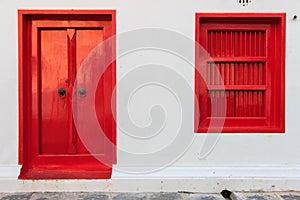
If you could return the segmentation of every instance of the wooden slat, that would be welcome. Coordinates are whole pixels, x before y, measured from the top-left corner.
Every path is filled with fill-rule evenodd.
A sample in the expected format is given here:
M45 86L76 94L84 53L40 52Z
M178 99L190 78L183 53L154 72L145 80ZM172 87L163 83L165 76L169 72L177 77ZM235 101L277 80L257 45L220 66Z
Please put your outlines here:
M240 91L242 90L247 91L263 91L267 90L267 86L265 85L208 85L207 90L211 91L214 90L221 90L229 91L227 90Z
M244 62L242 63L247 62L259 62L263 63L267 61L267 58L265 57L250 57L241 56L237 57L212 57L212 59L206 62L210 63L215 62L215 63L220 62Z

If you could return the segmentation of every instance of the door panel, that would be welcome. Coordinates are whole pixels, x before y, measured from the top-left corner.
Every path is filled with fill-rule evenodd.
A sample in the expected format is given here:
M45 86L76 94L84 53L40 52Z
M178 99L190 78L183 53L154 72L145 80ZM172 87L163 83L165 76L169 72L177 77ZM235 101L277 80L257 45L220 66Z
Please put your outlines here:
M58 95L58 89L61 88L67 90L68 85L66 82L68 75L67 35L65 30L40 30L40 53L41 89L40 93L41 97L41 141L40 148L41 154L64 154L68 153L69 130L68 123L68 118L69 112L67 103L68 93L61 96Z
M103 30L84 30L80 29L76 31L76 70L79 71L84 62L84 66L93 66L93 69L97 70L97 65L98 59L103 59L103 53L96 49L98 45L100 45L103 40ZM92 99L83 97L78 99L80 101L76 109L76 112L80 112L80 120L78 117L77 120L78 124L76 125L84 129L88 129L89 124L89 120L88 116L85 116L85 109L84 105L87 103L92 104ZM91 95L89 90L90 86L88 85L89 81L97 79L92 71L89 72L85 71L82 73L78 73L76 78L78 85L87 90L87 95ZM99 138L91 134L91 138L97 138L97 141L88 141L93 147L93 154L103 154L104 152L103 146ZM80 137L76 137L78 138L77 143L77 149L79 154L89 153L85 146L81 141ZM79 91L80 87L79 89L76 85L76 91ZM94 56L91 59L91 55L92 51ZM74 95L79 95L78 92ZM89 100L91 102L85 102ZM96 53L93 51L95 49ZM81 101L85 101L84 103Z
M103 41L103 30L85 30L80 29L76 30L76 47L77 57L76 55L77 71L78 71L81 65L85 59L86 59L93 49Z

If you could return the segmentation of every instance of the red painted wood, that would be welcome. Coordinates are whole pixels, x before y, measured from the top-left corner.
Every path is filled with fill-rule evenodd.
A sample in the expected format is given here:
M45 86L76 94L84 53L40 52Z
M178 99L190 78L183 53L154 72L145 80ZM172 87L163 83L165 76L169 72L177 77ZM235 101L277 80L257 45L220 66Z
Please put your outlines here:
M68 28L67 30L68 50L68 79L67 83L68 87L67 91L68 95L67 94L68 108L68 129L69 127L68 136L68 153L74 154L78 153L78 149L77 138L78 137L76 129L74 122L74 118L72 112L73 111L74 113L74 111L72 107L73 99L71 94L73 93L74 89L74 81L76 77L76 64L75 60L76 56L76 29L74 28ZM75 115L76 117L76 112Z
M245 84L237 85L223 85L225 86L214 84L216 85L210 85L206 88L209 90L224 90L228 91L230 90L237 91L241 90L248 91L263 91L267 90L267 86L265 85L251 85L244 83Z
M21 170L20 179L49 179L72 178L109 178L111 174L111 165L116 159L114 145L102 146L100 140L101 152L91 155L82 144L75 128L72 110L72 92L78 89L74 85L76 74L82 62L94 48L106 38L115 35L115 11L33 11L19 11L20 71L19 77L20 83L20 158L19 162L23 165ZM98 108L98 113L102 113L105 122L106 130L112 144L116 144L116 136L115 122L112 116L116 110L110 110L109 114L105 107L112 108L111 102L105 101ZM111 78L105 81L102 86L108 89L101 93L101 98L111 98L115 82L115 61L110 66L110 70L105 74ZM105 52L115 56L114 42ZM59 97L58 88L65 88L67 92L65 96ZM104 160L112 160L107 163L101 163L95 156ZM105 58L103 53L99 58ZM78 124L85 124L84 120Z
M84 61L89 55L89 53L103 41L103 30L100 29L96 30L86 30L82 29L84 30L77 30L76 33L76 70L79 71ZM84 129L89 128L84 126L89 126L89 118L86 116L84 116L85 111L85 107L79 104L77 112L83 113L83 114L79 120L78 118L78 126L83 126ZM78 153L84 154L85 153L89 153L85 146L82 142L80 138L81 137L77 137L78 141L77 142ZM81 77L77 77L77 81L79 85L84 82L88 82L89 79L93 79L93 73L91 74L84 74L87 76ZM104 145L100 142L102 141L97 141L97 145L95 145L96 148L93 153L100 153L98 154L104 153L105 149L102 149ZM103 111L105 106L110 104L104 104L102 99L97 103L101 103L100 108L100 112L103 117L105 117L105 113ZM102 93L101 96L100 96L96 94L96 99L98 98L103 98L105 93ZM101 56L100 53L98 56L103 58L104 60L104 52ZM109 85L109 83L106 83L107 85L102 84L101 87L104 87ZM87 93L91 92L87 90ZM79 99L79 101L81 100L85 100L83 99ZM92 62L91 65L93 65ZM77 90L79 89L78 87Z
M212 14L196 14L196 39L210 55L212 60L207 61L203 66L204 60L200 62L201 51L196 47L196 65L195 88L196 96L200 103L200 120L199 124L195 124L195 132L205 132L208 130L209 122L217 117L225 117L225 123L222 132L284 132L284 68L284 46L285 14ZM263 117L264 122L256 124L252 120L248 120L249 117L255 119ZM204 79L199 78L197 71L206 71L201 68L207 69ZM223 104L225 98L226 100L227 110L225 116L223 111L225 106ZM216 108L215 112L211 114L212 105ZM207 79L207 86L202 80Z
M69 97L69 93L62 97L58 96L58 89L63 88L68 89L68 84L64 81L68 79L68 59L67 34L66 30L42 30L39 32L40 38L39 42L40 48L40 72L41 70L40 79L40 99L41 103L40 107L41 117L41 129L40 136L41 134L40 154L67 154L68 152L69 135L68 116L70 112L67 99Z

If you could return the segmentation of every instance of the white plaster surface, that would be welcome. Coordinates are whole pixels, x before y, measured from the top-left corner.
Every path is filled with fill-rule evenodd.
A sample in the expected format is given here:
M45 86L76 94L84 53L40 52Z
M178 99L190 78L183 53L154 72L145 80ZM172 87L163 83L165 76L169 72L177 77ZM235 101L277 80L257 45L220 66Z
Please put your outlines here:
M299 145L300 137L300 125L299 121L300 105L299 53L300 49L300 1L296 0L275 1L271 0L252 0L252 3L244 7L238 4L236 0L168 0L160 1L138 0L17 0L2 0L0 4L0 59L1 63L0 84L1 97L0 102L0 190L6 191L21 190L63 190L158 191L174 191L178 190L206 188L207 192L216 191L226 186L239 187L243 190L274 190L300 190L299 172L300 168L300 149ZM117 36L133 30L148 28L166 29L186 37L192 42L195 37L195 12L242 12L287 13L286 34L286 134L230 134L222 135L212 144L213 148L206 157L201 157L201 149L205 142L206 135L196 135L191 146L179 155L169 155L174 157L173 162L164 163L168 158L164 155L136 160L122 152L149 154L169 143L172 138L176 138L181 121L181 108L175 96L161 87L150 86L138 92L131 102L128 107L131 118L136 125L144 127L152 123L149 109L154 105L161 105L167 115L165 127L156 138L148 140L135 139L128 136L120 127L117 132L118 152L118 163L114 168L113 178L109 181L16 181L19 172L18 159L18 51L17 9L112 9L117 11ZM117 60L117 75L119 83L127 84L121 80L135 69L146 64L160 64L179 74L193 90L194 80L194 67L176 56L164 52L140 50L136 52L129 53ZM184 102L191 102L183 109L190 114L186 120L190 122L184 132L188 135L193 135L193 125L194 119L193 110L194 103L193 94L185 96ZM169 165L173 166L164 172L133 174L135 170L152 164L154 170ZM127 99L123 99L124 91L118 89L118 106L126 104ZM122 41L117 41L117 52L123 50ZM187 53L193 61L194 49ZM298 15L298 20L292 20L293 15ZM122 120L122 115L118 115L118 120ZM187 178L178 182L183 177ZM168 78L168 73L164 74Z

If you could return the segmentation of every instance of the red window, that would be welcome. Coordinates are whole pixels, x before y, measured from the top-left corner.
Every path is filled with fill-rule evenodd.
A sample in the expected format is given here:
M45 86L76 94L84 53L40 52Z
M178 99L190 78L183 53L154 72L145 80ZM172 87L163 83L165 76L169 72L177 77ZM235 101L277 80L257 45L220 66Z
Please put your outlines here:
M195 109L195 132L265 132L272 133L285 131L284 125L285 117L284 111L285 101L285 14L196 14L196 39L197 43L196 48L195 92L196 96Z

